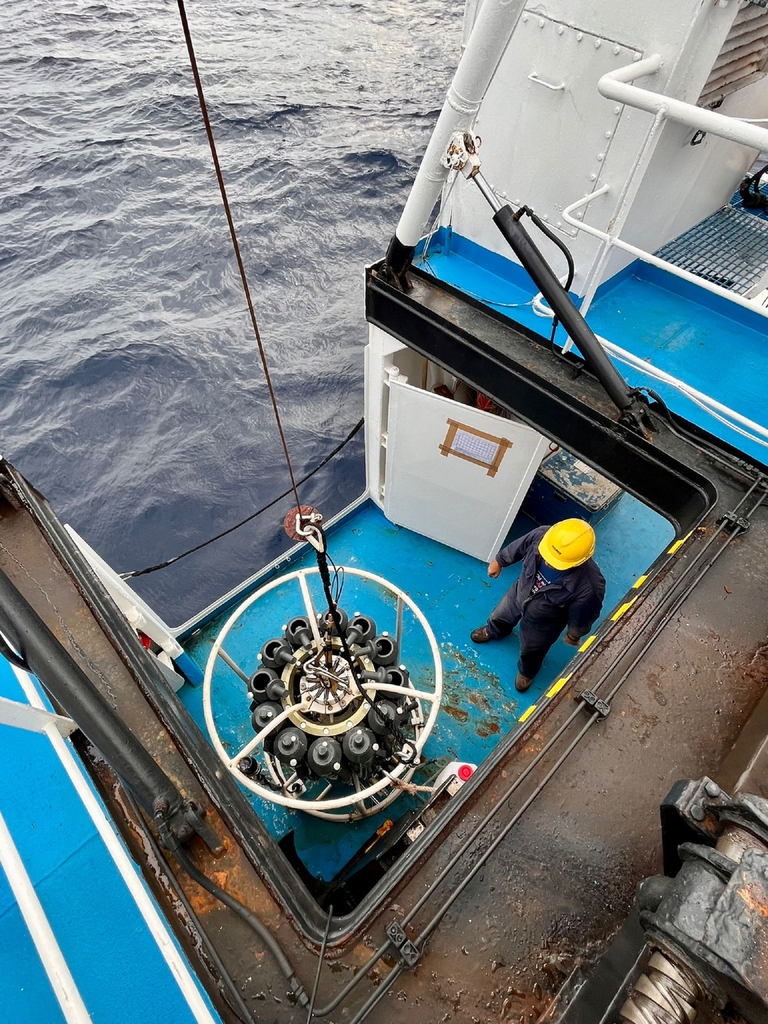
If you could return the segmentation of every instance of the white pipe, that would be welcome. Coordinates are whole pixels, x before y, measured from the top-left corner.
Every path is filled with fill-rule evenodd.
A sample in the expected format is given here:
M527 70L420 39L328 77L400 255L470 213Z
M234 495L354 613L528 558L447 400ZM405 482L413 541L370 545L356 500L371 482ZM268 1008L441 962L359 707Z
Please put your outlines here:
M91 1018L80 994L29 876L2 815L0 813L0 862L43 965L67 1024L91 1024Z
M27 704L0 697L0 724L36 733L44 733L48 725L53 724L62 736L68 736L78 727L71 719L40 709L31 707Z
M636 79L657 72L664 62L660 54L653 54L647 58L605 74L598 80L598 90L605 98L654 114L662 113L665 118L685 125L693 129L717 136L762 152L768 149L768 129L676 99L629 84Z
M76 544L119 608L134 628L139 629L159 645L174 660L185 652L174 636L170 628L136 593L115 571L68 523L64 528Z
M600 343L614 356L637 370L675 388L695 402L719 413L768 440L768 429L724 405L712 397L701 392L650 363L604 338L598 336ZM758 437L753 439L759 441Z
M609 186L603 185L600 189L571 204L562 211L562 218L566 223L634 256L642 261L689 282L726 300L764 317L768 317L768 309L734 292L724 288L620 239L616 238L608 233L575 218L573 214L593 200L609 191Z
M654 154L664 120L663 114L657 113L630 170L622 191L617 212L611 217L612 236L620 235L641 185L644 173ZM600 285L603 272L607 266L611 253L610 243L604 243L589 275L589 283L579 310L585 318ZM569 337L564 351L570 351L572 344Z
M453 133L468 129L472 124L497 67L525 5L525 0L484 0L453 80L396 230L397 239L405 246L415 246L423 235L428 220L448 174L448 169L442 166L441 161Z

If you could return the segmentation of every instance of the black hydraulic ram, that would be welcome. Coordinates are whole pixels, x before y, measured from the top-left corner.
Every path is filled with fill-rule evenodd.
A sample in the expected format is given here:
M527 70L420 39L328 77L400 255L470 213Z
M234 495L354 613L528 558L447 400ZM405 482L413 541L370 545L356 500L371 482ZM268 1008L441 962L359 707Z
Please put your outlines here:
M52 633L4 572L0 571L0 632L19 654L14 663L21 664L37 677L51 696L98 750L148 814L155 820L163 843L173 849L197 833L214 849L219 845L216 837L201 819L196 807L185 800L175 785Z
M589 369L598 379L612 401L620 411L620 422L643 434L648 434L649 423L646 405L619 372L539 249L519 221L523 211L515 212L509 204L502 204L479 170L474 170L470 177L494 211L493 220L523 266L537 286L558 320L581 352Z
M480 172L480 161L478 155L480 139L469 131L453 135L442 164L460 173L474 182L493 210L495 223L519 260L582 355L589 370L599 381L619 411L619 422L648 439L653 428L645 401L627 382L619 372L541 252L521 224L520 219L524 212L529 212L545 233L557 240L532 212L522 207L517 213L507 204L502 204L491 187ZM391 282L403 290L409 290L406 272L416 249L402 244L395 234L390 244L384 263L384 272ZM568 253L569 264L572 269L572 261Z

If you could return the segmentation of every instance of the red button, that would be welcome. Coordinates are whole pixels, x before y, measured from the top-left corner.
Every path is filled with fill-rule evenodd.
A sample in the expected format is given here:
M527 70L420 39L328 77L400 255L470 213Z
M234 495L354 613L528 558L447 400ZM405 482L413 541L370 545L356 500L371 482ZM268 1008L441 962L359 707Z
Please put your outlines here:
M462 764L458 770L458 776L461 781L465 782L472 776L474 769L468 764Z

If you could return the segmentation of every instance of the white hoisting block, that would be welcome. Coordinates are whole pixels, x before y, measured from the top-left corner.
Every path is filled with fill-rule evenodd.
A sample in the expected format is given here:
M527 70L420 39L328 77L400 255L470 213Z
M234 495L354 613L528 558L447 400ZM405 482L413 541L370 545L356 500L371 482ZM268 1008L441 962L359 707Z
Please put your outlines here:
M241 784L264 800L330 820L349 821L375 814L389 806L406 788L422 760L422 750L437 717L442 694L442 665L437 641L424 615L406 593L384 579L361 569L345 567L343 573L373 584L396 609L396 634L377 633L374 620L356 612L350 619L340 608L336 613L342 636L327 609L316 611L308 581L319 569L300 569L268 583L243 602L231 615L216 639L207 662L203 685L203 707L210 740L225 766ZM251 607L275 589L298 584L305 611L283 626L283 635L266 640L249 672L233 663L222 649L227 636ZM247 682L253 738L234 754L228 750L218 732L212 698L214 669L220 657ZM408 609L427 641L431 662L416 686L406 666L403 651L403 610Z

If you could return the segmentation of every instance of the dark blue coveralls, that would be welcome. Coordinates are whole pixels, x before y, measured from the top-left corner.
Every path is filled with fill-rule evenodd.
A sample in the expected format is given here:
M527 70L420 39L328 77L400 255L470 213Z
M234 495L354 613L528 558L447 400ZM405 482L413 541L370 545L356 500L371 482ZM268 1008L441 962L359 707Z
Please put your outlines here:
M506 592L487 620L488 635L495 640L508 636L519 622L520 650L518 670L526 678L533 678L539 670L546 654L567 625L570 636L579 638L588 632L600 614L605 592L605 580L596 563L591 559L560 574L559 579L530 596L539 568L547 574L547 564L538 552L539 543L549 527L544 526L534 530L502 549L495 558L503 568L522 560L520 579Z

